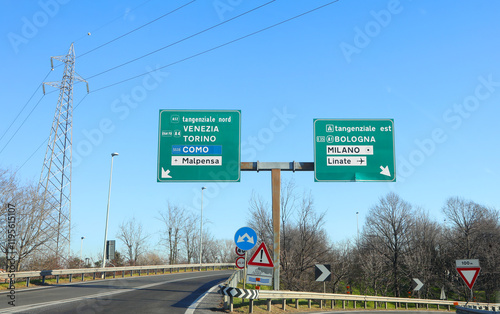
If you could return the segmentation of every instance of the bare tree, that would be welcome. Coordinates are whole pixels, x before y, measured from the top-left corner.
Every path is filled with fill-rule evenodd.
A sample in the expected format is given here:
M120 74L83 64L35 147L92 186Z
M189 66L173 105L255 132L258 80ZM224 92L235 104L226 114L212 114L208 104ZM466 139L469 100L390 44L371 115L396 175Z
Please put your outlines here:
M163 258L155 252L153 251L146 251L139 259L139 264L142 265L161 265L165 264L164 258Z
M259 195L252 191L249 207L250 206L249 210L250 216L248 220L248 226L256 231L258 239L263 242L269 244L273 243L273 232L271 212L271 208L268 203L263 200Z
M290 227L288 233L290 240L290 244L286 253L288 257L289 262L286 266L282 264L283 274L283 283L284 289L311 291L316 283L310 280L313 279L314 265L318 263L326 263L329 259L331 249L330 244L325 231L323 227L325 222L325 213L317 213L314 207L313 196L309 193L302 196L300 207L297 213L295 224L289 223Z
M159 220L164 223L164 228L162 240L164 245L167 247L169 255L169 264L173 264L177 263L180 246L179 248L182 238L182 230L185 230L186 225L186 221L184 215L184 210L175 205L168 202L167 211L159 212Z
M348 277L353 261L352 261L354 254L352 246L350 241L346 240L347 241L342 241L334 245L331 251L330 257L329 259L331 267L332 276L332 280L331 284L333 293L337 293L339 283L344 280Z
M457 238L457 245L459 245L462 256L468 259L472 258L477 254L477 250L482 246L479 245L482 240L482 234L484 230L494 228L495 223L498 223L498 212L489 209L474 202L465 200L458 197L448 198L445 206L442 209L448 220L449 225Z
M134 217L126 222L121 223L117 234L117 238L121 240L127 249L128 261L129 265L135 266L139 258L145 251L147 246L146 241L149 236L144 233L142 223L138 222Z
M397 297L401 296L401 288L400 281L403 261L403 257L409 252L410 246L410 240L409 235L414 222L412 218L414 213L410 204L403 200L396 194L391 192L384 197L380 199L379 203L370 209L365 224L363 238L363 243L383 256L390 265L393 288L394 293Z
M418 278L427 284L418 292L419 297L424 296L425 298L432 297L438 298L440 295L430 296L433 290L432 287L436 286L440 286L440 280L439 275L443 272L437 261L440 255L438 250L440 242L441 228L437 223L431 220L428 213L421 209L417 209L413 218L414 223L409 231L410 249L409 253L404 256L404 263L407 267L406 276L409 278Z
M220 249L219 256L220 254L220 262L224 263L228 263L233 262L236 260L235 245L234 241L226 239L221 241L219 249Z
M48 226L46 222L50 214L49 210L44 210L44 206L42 206L42 196L39 194L37 186L33 184L20 185L16 179L14 173L3 170L0 173L0 199L3 203L2 209L2 216L6 216L7 206L9 203L15 205L15 247L17 258L15 262L17 272L20 270L29 262L35 260L42 260L35 257L37 255L42 253L44 246L54 235L54 229ZM1 246L2 253L6 253L8 243L4 242ZM38 265L38 267L45 267L46 259L43 265ZM6 229L8 227L5 223L2 228ZM4 230L2 233L6 234Z
M190 215L186 215L185 220L184 218L185 223L182 232L182 236L181 241L184 247L186 255L187 263L191 263L196 256L197 252L199 239L199 218L196 214L192 213Z
M316 214L312 194L306 193L299 198L295 190L295 184L292 180L282 184L281 195L281 244L280 257L281 285L283 289L294 290L310 289L315 284L311 281L315 263L328 261L328 254L331 249L323 227L325 214ZM273 237L271 210L267 202L263 201L257 194L253 193L250 202L250 218L247 223L256 231L259 239L267 244L272 249ZM297 204L300 198L300 204Z

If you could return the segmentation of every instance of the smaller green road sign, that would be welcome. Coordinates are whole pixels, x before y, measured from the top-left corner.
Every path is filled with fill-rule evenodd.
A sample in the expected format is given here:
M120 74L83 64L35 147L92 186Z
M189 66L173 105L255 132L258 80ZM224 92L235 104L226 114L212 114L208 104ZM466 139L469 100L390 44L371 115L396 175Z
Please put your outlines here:
M229 181L236 182L240 181L240 150L241 128L241 112L237 110L160 110L159 121L159 137L157 175L157 182L166 182Z
M316 182L327 181L396 181L394 147L394 119L363 120L329 119L314 119L314 173Z

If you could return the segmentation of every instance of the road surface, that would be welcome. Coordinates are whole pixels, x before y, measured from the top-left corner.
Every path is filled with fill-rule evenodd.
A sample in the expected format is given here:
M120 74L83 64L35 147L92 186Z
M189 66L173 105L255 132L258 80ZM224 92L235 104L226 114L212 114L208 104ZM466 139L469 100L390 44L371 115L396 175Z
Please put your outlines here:
M225 271L214 271L172 274L111 279L82 282L40 288L16 290L15 308L8 304L7 292L0 294L0 313L80 313L84 314L97 313L169 313L173 314L198 313L189 308L196 300L211 288L228 278L233 271L227 270Z

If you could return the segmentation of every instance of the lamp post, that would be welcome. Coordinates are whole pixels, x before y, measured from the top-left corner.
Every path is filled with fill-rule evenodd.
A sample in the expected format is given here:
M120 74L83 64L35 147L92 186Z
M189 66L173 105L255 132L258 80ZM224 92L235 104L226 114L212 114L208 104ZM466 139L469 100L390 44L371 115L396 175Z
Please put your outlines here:
M107 210L105 227L104 242L102 265L104 269L106 265L106 247L107 237L108 223L109 213L110 201L111 185L112 181L113 161L113 157L118 156L119 154L115 152L111 154L111 167L109 185L108 195Z
M80 258L80 263L83 262L82 255L83 241L85 238L83 235L81 238L81 243Z
M201 268L202 260L202 236L203 218L203 190L207 188L206 187L202 187L201 190L201 211L200 228L200 240L199 257L200 266Z
M356 212L357 224L357 244L359 247L359 222L358 220L359 212Z

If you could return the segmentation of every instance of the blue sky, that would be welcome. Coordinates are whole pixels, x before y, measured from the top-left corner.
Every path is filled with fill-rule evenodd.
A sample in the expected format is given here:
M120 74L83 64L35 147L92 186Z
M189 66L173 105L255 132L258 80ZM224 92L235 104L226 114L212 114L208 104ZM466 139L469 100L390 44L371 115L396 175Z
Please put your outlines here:
M206 226L217 239L232 239L235 231L247 224L249 201L253 190L270 201L270 172L242 172L240 183L157 183L156 178L159 109L221 109L242 110L242 161L313 161L313 119L394 119L397 183L351 182L314 183L313 172L282 173L283 180L295 179L299 193L311 191L318 212L327 211L325 227L332 241L352 239L356 236L356 211L361 228L368 211L384 195L393 190L409 202L426 210L438 221L444 221L439 211L449 196L460 196L494 208L500 208L496 179L500 173L497 157L500 153L497 127L500 108L499 20L500 4L496 1L351 1L343 0L254 35L167 67L171 64L306 12L331 1L277 1L188 40L101 75L95 75L239 15L269 1L227 0L197 1L132 33L93 51L92 50L190 1L2 1L0 20L2 73L1 82L2 97L0 131L0 167L17 170L20 180L39 181L46 145L36 150L48 136L57 102L57 91L44 95L40 89L28 100L48 73L47 81L61 81L61 66L50 73L50 57L66 54L73 41L76 53L76 72L89 81L91 93L87 95L83 84L74 85L74 115L73 124L72 249L79 254L81 236L85 236L84 256L96 257L102 250L111 153L120 152L114 163L108 238L113 239L121 222L133 217L138 218L153 236L150 245L155 251L161 225L156 218L169 201L197 214L200 209L201 186L206 186L204 193L204 216L211 222ZM146 72L150 73L110 87L106 87ZM9 130L9 126L26 103L25 108ZM250 137L257 138L258 146L249 143Z

